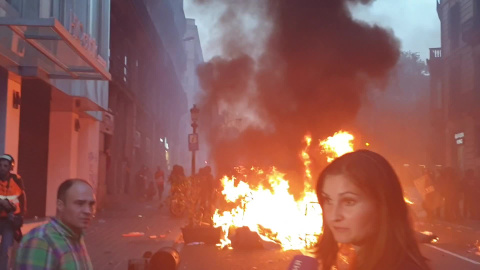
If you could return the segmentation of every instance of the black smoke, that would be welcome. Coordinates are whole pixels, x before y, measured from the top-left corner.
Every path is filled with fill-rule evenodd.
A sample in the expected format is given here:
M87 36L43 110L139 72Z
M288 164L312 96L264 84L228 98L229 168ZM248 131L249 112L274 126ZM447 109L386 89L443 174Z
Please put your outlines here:
M205 93L200 104L202 112L201 132L205 135L212 149L211 154L219 171L224 172L236 165L274 165L283 170L301 173L303 169L300 154L303 146L302 140L305 134L312 134L315 142L342 128L347 128L354 120L367 90L373 84L383 85L399 56L399 44L389 31L375 25L369 25L353 20L347 4L368 4L373 1L366 0L246 0L239 1L197 0L197 4L225 10L214 30L221 31L221 54L197 69ZM252 27L249 20L254 22Z

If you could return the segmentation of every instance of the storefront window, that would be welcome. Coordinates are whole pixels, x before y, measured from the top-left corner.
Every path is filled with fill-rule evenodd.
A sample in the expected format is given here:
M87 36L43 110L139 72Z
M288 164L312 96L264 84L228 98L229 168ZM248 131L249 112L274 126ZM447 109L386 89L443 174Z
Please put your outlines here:
M6 2L10 4L18 13L21 13L23 0L6 0Z
M101 18L102 10L102 2L104 1L98 0L90 0L90 16L89 20L90 24L89 27L89 31L92 37L96 40L98 47L100 47L101 33L101 28L102 16Z

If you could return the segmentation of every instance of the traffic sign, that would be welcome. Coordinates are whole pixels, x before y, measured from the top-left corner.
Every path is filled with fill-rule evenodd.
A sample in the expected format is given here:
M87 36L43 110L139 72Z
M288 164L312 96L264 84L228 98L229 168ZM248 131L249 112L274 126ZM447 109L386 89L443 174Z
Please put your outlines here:
M189 151L195 151L199 150L198 135L198 134L194 133L196 134L190 134L188 135L188 139Z

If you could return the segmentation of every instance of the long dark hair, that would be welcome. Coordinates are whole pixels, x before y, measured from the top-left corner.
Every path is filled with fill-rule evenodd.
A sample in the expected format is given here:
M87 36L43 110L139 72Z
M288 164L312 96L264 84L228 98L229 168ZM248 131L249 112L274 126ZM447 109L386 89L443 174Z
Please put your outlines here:
M362 190L375 202L377 215L376 233L365 242L358 254L358 269L366 270L381 269L396 269L402 262L407 260L417 265L419 269L429 269L425 258L421 255L410 220L407 206L404 200L401 186L398 178L392 167L385 158L378 154L367 150L360 150L344 155L336 159L323 170L318 179L316 190L318 199L323 209L322 191L326 175L343 175L348 176L354 184ZM324 270L328 270L336 263L338 248L338 244L335 240L331 231L326 224L325 216L323 216L323 233L319 238L317 246L317 256L322 263Z

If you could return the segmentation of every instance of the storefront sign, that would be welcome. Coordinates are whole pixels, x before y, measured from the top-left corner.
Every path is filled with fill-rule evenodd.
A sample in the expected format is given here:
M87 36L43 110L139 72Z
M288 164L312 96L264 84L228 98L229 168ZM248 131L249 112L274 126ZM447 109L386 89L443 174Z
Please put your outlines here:
M79 40L82 46L83 47L94 56L97 57L98 53L98 47L94 38L92 37L84 31L84 27L83 25L76 15L71 11L70 29L69 30L70 34L76 39Z
M464 143L464 139L465 135L462 131L461 133L456 133L454 136L455 140L457 145L463 145Z
M196 134L190 134L188 135L188 139L189 145L188 143L189 149L189 151L195 151L199 150L198 138L198 134L194 133Z

